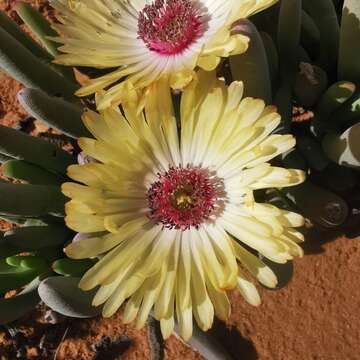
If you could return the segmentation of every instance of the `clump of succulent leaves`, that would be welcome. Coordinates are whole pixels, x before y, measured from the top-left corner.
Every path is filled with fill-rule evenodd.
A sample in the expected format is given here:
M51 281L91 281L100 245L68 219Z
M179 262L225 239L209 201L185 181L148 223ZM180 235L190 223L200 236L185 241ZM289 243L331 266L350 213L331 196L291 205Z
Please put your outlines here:
M360 134L360 47L359 43L360 3L355 0L336 1L332 0L293 0L282 1L267 11L253 17L250 22L240 23L235 30L249 34L252 41L248 53L230 59L230 66L233 76L245 78L245 90L249 96L259 96L277 105L282 118L282 126L277 131L286 133L291 132L296 136L297 144L296 148L282 158L283 165L304 170L307 174L307 181L295 188L267 192L264 197L269 201L285 201L288 206L298 209L312 224L329 229L343 225L353 213L357 213L359 208L360 191L359 186L360 148L357 140Z
M76 162L75 154L65 151L55 143L36 137L30 136L23 132L0 125L0 160L3 165L3 173L10 181L0 181L0 218L15 224L12 230L0 234L0 294L4 295L16 289L16 295L0 298L0 324L5 324L17 319L36 306L40 301L38 287L42 280L54 274L77 276L82 274L94 262L90 260L79 262L64 258L63 247L74 235L64 224L64 205L66 200L59 187L66 179L66 168ZM40 45L24 32L4 13L0 13L0 69L6 72L26 87L18 93L18 99L30 115L47 123L50 127L58 129L68 137L70 142L77 137L88 134L81 121L82 105L73 95L78 87L72 70L51 64L57 52L56 46L45 38L54 33L47 21L29 5L20 3L17 7L18 14L31 28L39 41Z
M246 34L251 40L248 51L223 62L218 74L229 80L242 80L245 84L245 95L263 99L269 104L276 103L283 118L279 133L294 133L297 139L297 149L276 160L286 166L306 170L309 179L297 188L277 189L257 193L257 197L281 207L299 211L316 226L331 228L342 225L360 202L359 180L360 158L360 83L360 5L358 0L283 0L269 10L234 24L234 31ZM64 205L67 200L60 190L60 185L67 180L66 168L77 161L76 138L90 135L82 123L81 115L85 106L91 106L92 99L79 100L73 94L79 88L72 70L52 63L58 52L57 45L47 38L56 35L47 21L29 5L19 2L16 10L41 44L37 43L25 33L5 13L0 13L0 68L26 87L18 93L18 99L31 116L62 132L74 146L73 152L65 151L55 143L0 125L0 156L4 174L15 182L0 181L0 217L17 225L13 230L0 234L0 295L16 289L15 296L0 299L0 324L6 324L19 318L36 306L41 299L54 310L71 317L90 317L96 315L102 310L91 306L92 293L82 292L77 286L80 277L97 259L73 260L66 258L63 252L64 245L75 236L64 224ZM205 355L221 359L230 358L203 334L196 333L191 342ZM286 285L291 276L292 268L290 264L273 267L279 278L280 287ZM156 344L156 331L150 325L152 343ZM87 69L96 74L97 70Z

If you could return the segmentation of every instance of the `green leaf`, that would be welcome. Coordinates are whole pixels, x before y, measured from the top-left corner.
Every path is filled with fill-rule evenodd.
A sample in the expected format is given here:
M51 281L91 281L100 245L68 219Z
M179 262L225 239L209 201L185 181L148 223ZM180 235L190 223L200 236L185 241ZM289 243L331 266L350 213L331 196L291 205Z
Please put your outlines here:
M37 289L40 282L38 278L36 278L21 292L17 295L13 297L5 299L4 298L0 299L0 323L1 325L9 323L20 318L36 307L40 300Z
M359 182L359 174L355 171L353 169L337 165L338 164L331 163L330 166L321 173L321 180L324 185L331 190L337 192L341 192L348 191L355 188Z
M360 116L360 92L358 89L352 97L351 97L341 106L331 114L328 120L329 124L330 124L330 128L337 132L342 132L359 122Z
M269 70L270 80L271 78L272 89L275 89L278 78L279 72L279 58L276 46L273 40L269 34L265 32L261 32L260 34L266 54L267 61L269 66Z
M29 4L22 2L18 2L15 6L16 11L20 17L24 22L34 33L38 39L50 54L55 57L58 55L58 50L57 52L58 45L46 37L53 36L57 36L56 31L52 29L50 23L35 9Z
M320 100L316 108L316 112L317 116L320 120L327 121L329 115L341 107L341 105L351 98L355 91L356 87L354 83L346 81L341 81L336 83L329 87Z
M0 163L2 164L12 159L11 157L5 155L0 153Z
M243 19L235 23L232 29L233 33L245 35L250 39L249 48L244 54L232 56L229 58L231 71L233 80L240 80L244 82L244 97L251 97L263 99L269 105L272 101L272 93L268 62L263 42L255 26L248 19Z
M62 181L61 177L49 172L46 170L37 166L22 160L9 160L3 164L2 171L3 169L3 174L7 177L27 182L33 184L48 184L59 185Z
M60 275L70 276L77 277L81 277L86 271L92 267L95 263L93 260L88 259L80 260L76 260L67 258L63 258L58 260L53 263L52 267L53 271Z
M101 313L102 307L96 307L92 306L92 300L97 290L87 291L83 291L77 286L81 278L69 277L49 277L41 282L38 290L41 300L54 311L66 316L78 318L87 318L96 316Z
M313 138L309 136L298 136L296 140L297 140L297 147L311 168L319 171L323 171L329 164L329 160L326 156L320 144Z
M301 8L302 0L283 0L280 5L280 9L278 31L277 37L279 58L280 60L280 85L277 93L275 97L275 103L278 107L278 110L282 117L282 122L278 130L283 133L288 133L291 127L292 109L292 92L298 67L298 49L300 41L301 27L301 19L302 13Z
M320 31L320 43L319 56L316 61L317 65L329 71L335 70L337 62L339 46L339 40L340 32L338 20L335 8L332 0L303 0L303 9L310 15Z
M360 4L359 0L345 0L343 8L341 24L339 57L338 70L338 75L339 79L355 81L360 82L360 8Z
M323 148L328 157L335 162L340 165L360 170L360 122L350 128L340 135L336 133L328 133L323 140Z
M302 170L306 172L308 171L308 166L307 162L302 154L298 149L294 148L288 152L284 153L282 156L282 162L285 167L289 168L298 169Z
M27 226L18 228L5 232L3 242L18 248L23 251L31 251L53 246L61 246L68 240L71 233L69 229L64 226L56 225L49 225L47 226Z
M9 35L19 42L33 54L37 57L42 58L47 61L51 61L52 57L51 55L38 44L26 33L8 16L2 11L0 11L0 27L6 31Z
M40 274L44 272L49 269L49 265L42 257L35 255L31 255L33 256L22 256L23 259L21 260L20 265L23 269L36 271Z
M0 152L6 155L14 158L18 160L24 160L28 162L39 166L52 172L65 174L67 167L75 162L73 157L68 153L55 145L37 137L34 137L8 127L0 125Z
M307 50L308 51L312 54L316 54L319 48L320 42L320 33L319 29L313 19L304 11L302 11L301 32L301 42Z
M28 87L42 90L51 95L58 95L72 100L77 101L73 94L77 90L79 86L62 76L49 65L42 60L38 58L18 41L8 34L5 30L0 28L0 68L9 74L13 78Z
M13 184L11 183L0 183L0 214L7 216L16 216L33 218L36 217L49 215L58 216L64 216L64 206L67 199L61 192L59 187L43 185Z
M81 116L84 109L78 106L57 97L50 96L39 90L31 89L23 89L18 94L18 98L20 103L30 115L44 122L50 126L59 130L69 136L74 138L83 137L92 137L91 133L87 130L82 121Z
M0 294L3 294L9 291L18 289L25 285L29 283L38 276L41 272L34 269L30 269L18 268L13 267L13 271L6 273L0 273Z
M305 216L315 223L327 228L333 228L342 225L345 221L348 215L349 210L345 201L337 195L314 184L309 181L307 181L302 184L295 187L288 188L284 188L281 190L290 200L294 202L303 215Z

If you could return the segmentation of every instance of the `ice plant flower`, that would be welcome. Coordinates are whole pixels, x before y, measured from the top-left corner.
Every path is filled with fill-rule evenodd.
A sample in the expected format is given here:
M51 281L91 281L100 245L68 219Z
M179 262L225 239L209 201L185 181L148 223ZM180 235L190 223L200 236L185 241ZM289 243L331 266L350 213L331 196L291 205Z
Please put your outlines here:
M254 253L258 252L274 262L283 263L303 253L299 245L304 237L293 228L304 225L302 216L268 204L256 203L253 194L255 190L273 187L285 187L297 185L305 179L302 171L271 166L269 161L294 146L296 140L290 135L271 134L279 123L280 117L273 106L265 107L263 101L250 98L242 99L243 88L241 82L234 82L228 87L211 72L200 72L198 76L183 92L180 105L181 124L176 123L170 90L163 81L152 84L145 105L144 112L137 112L135 99L130 103L125 103L121 111L110 108L99 113L86 111L82 119L94 138L80 138L79 144L84 153L97 161L68 167L68 176L76 181L63 184L61 191L72 200L66 204L66 223L71 229L87 235L67 245L65 251L69 257L77 259L99 256L99 260L82 278L79 285L83 290L98 289L93 301L94 306L103 304L103 316L111 316L126 302L123 318L126 323L137 319L137 326L143 326L151 310L160 323L164 338L171 334L176 317L182 335L186 340L192 335L193 316L200 328L207 331L212 325L214 314L223 320L228 317L231 308L225 290L238 287L245 300L254 305L259 305L260 299L255 286L249 279L249 273L270 288L276 286L276 276Z
M107 74L91 80L76 94L80 96L85 96L103 89L107 90L98 103L98 108L103 109L111 105L119 105L132 88L140 89L163 77L167 77L170 85L175 88L181 88L192 79L196 66L209 71L216 68L221 58L245 52L248 45L248 37L230 32L234 21L247 17L268 7L278 0L105 0L50 0L51 5L60 13L58 18L60 23L53 26L61 36L53 39L63 44L60 49L64 54L57 56L56 63L74 66L86 66L110 70Z

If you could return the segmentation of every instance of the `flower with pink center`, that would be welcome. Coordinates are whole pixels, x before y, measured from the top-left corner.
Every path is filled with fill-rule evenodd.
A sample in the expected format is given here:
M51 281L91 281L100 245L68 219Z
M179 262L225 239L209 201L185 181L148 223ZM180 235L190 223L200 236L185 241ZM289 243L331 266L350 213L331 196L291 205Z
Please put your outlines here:
M139 15L138 26L138 34L150 50L165 56L178 55L182 53L194 43L198 39L203 35L207 27L207 16L206 11L196 7L195 3L189 0L171 0L167 1L163 0L156 0L153 4L145 6Z
M187 340L192 335L193 317L204 332L211 327L215 315L225 321L231 312L226 290L237 288L247 302L255 306L260 305L260 297L249 275L268 287L275 287L277 282L275 274L256 254L281 264L303 254L299 243L303 241L301 233L293 229L304 224L303 216L255 201L254 192L259 189L294 186L304 181L304 174L301 170L279 168L271 165L270 160L293 147L295 143L293 136L273 134L281 119L273 106L265 106L263 101L250 98L242 99L243 90L242 83L234 82L228 87L212 73L200 71L198 81L194 81L182 92L178 124L175 118L170 90L165 80L152 84L146 97L144 111L137 112L137 102L123 104L121 112L110 108L100 112L87 111L83 116L83 122L95 138L80 138L79 145L85 154L96 161L70 166L67 173L74 181L62 185L62 192L71 199L66 205L66 224L74 231L87 234L65 247L66 254L74 259L97 258L97 262L82 278L79 285L83 290L97 289L93 302L94 306L103 305L103 316L111 316L124 304L123 322L135 321L138 327L143 327L151 310L160 323L164 338L171 335L176 319L182 336Z
M132 96L132 90L143 91L153 82L164 78L171 87L178 89L184 88L193 78L195 68L201 68L207 71L214 70L223 58L245 52L248 46L248 39L245 35L231 33L232 25L236 20L247 17L272 5L278 0L114 0L50 0L51 5L58 11L60 24L55 24L54 28L60 34L54 40L63 44L60 49L63 53L56 58L55 62L66 65L93 67L103 69L109 68L109 73L89 81L76 93L81 97L103 90L98 94L98 109L102 109L122 103Z
M203 222L208 221L212 214L219 213L223 204L225 195L222 181L215 176L210 174L209 170L189 165L185 167L180 166L176 167L172 167L166 172L162 174L158 174L158 180L152 184L147 193L148 200L148 204L150 211L149 217L154 223L161 224L165 227L171 229L187 230L193 227L198 228Z

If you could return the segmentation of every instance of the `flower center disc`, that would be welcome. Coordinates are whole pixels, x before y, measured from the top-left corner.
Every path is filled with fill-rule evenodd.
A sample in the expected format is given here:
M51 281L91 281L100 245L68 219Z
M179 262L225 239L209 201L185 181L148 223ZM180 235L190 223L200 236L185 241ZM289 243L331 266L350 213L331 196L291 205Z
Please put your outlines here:
M146 5L139 14L138 25L138 35L144 42L149 49L163 55L175 55L183 52L205 32L206 27L205 14L198 4L190 0L155 0L152 4Z
M158 180L151 185L147 193L148 203L150 211L149 217L157 224L163 224L165 228L185 230L191 227L197 227L211 216L219 205L219 201L224 193L222 182L216 177L210 175L208 170L197 167L193 167L189 166L184 168L179 166L170 168L166 173L158 174Z

